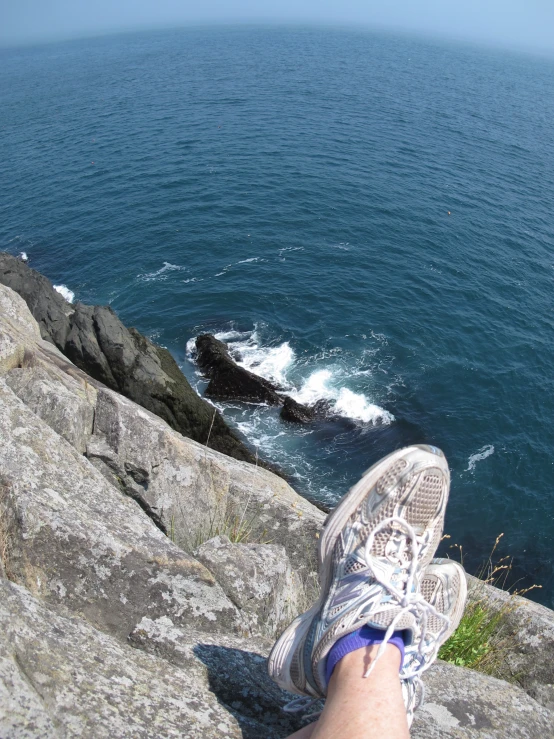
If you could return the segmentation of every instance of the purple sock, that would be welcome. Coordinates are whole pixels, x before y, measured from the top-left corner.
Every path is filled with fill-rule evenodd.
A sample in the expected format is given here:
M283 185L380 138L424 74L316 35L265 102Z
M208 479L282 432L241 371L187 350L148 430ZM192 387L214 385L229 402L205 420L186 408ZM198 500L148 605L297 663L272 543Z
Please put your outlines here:
M334 645L327 656L326 667L326 680L328 684L336 664L345 656L351 652L364 647L376 645L382 643L385 635L385 630L377 629L366 625L359 629L339 639ZM394 631L392 636L388 643L397 647L401 653L401 666L404 660L405 645L402 631Z

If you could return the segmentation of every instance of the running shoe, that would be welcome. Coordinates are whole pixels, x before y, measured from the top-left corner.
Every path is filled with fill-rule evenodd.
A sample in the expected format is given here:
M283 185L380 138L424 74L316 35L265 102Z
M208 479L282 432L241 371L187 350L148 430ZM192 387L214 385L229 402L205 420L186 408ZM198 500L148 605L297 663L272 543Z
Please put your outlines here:
M420 588L422 596L441 614L448 618L448 627L444 629L443 621L432 616L425 621L415 625L420 632L425 629L425 636L418 635L406 649L403 663L400 673L403 694L409 726L411 725L415 711L422 705L424 698L424 689L421 675L434 661L442 644L446 642L457 628L463 615L467 596L467 583L464 570L459 563L446 559L433 559L431 564L427 567Z
M395 630L406 630L408 646L424 636L416 624L423 619L423 612L443 623L446 631L448 620L418 593L423 571L433 556L441 537L449 488L449 470L443 454L438 448L423 445L410 447L393 453L370 468L329 517L321 537L319 549L321 594L316 604L288 627L273 648L268 661L268 674L281 687L291 692L312 697L326 696L325 667L326 657L336 640L366 624L386 631L384 646ZM421 644L421 652L428 647Z

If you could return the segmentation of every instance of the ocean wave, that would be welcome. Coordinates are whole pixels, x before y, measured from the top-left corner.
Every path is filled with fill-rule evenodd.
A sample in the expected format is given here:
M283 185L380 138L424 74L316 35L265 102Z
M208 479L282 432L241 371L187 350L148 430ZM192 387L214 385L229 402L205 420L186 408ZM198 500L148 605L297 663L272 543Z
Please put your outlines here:
M75 298L75 293L68 288L64 285L53 285L54 289L66 299L69 303L73 303Z
M367 368L367 358L364 356L364 370L356 366L349 369L335 364L330 367L313 369L314 364L325 358L334 358L343 351L339 348L319 353L305 364L297 362L296 354L288 341L275 345L265 345L260 338L260 328L257 324L253 331L240 331L234 328L215 333L216 338L226 343L231 354L239 366L273 383L298 402L307 405L313 405L319 401L327 401L334 414L362 423L376 425L387 425L395 420L393 414L377 405L364 392L357 392L348 386L348 380L360 375L371 375L371 368ZM194 362L195 348L195 338L187 341L187 357ZM290 380L291 375L295 375L296 385ZM307 373L303 378L298 376L301 371Z
M485 459L490 456L494 453L495 449L493 445L485 445L479 449L476 453L471 455L468 459L468 466L465 471L472 471L475 469L476 463Z
M164 261L163 266L158 270L154 272L142 274L137 276L137 279L147 282L156 281L162 281L167 279L169 275L168 273L175 271L185 271L188 269L183 266L174 264Z
M249 371L270 381L285 389L291 386L287 378L287 372L295 360L295 354L287 341L277 346L264 346L260 343L257 328L248 335L229 336L225 339L221 337L226 334L216 334L216 338L228 343L229 349L238 365Z
M297 402L307 405L312 405L321 400L325 400L329 402L334 412L338 415L365 423L378 424L389 424L394 421L394 416L384 409L370 401L364 393L358 393L344 386L340 382L342 372L330 369L321 369L313 372L305 381L299 391L290 394Z

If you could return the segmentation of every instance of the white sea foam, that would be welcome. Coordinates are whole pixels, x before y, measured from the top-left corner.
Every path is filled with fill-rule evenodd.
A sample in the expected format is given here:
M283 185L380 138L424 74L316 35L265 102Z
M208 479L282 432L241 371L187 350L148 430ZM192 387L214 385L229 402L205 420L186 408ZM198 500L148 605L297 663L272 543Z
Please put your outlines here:
M340 384L340 374L329 369L322 369L314 372L307 378L298 392L291 394L297 402L308 405L312 405L319 400L327 400L333 407L334 412L341 416L366 423L379 424L388 424L394 421L394 416L384 409L375 404L371 403L365 394L355 392Z
M355 393L347 388L342 387L339 391L338 397L335 404L335 411L346 417L361 421L365 423L380 424L386 425L394 421L394 416L384 409L375 404L371 403L363 393Z
M19 255L19 258L24 262L28 262L28 256L26 252L25 251L21 251Z
M73 303L76 294L64 285L53 285L54 289L64 297L69 303Z
M196 354L196 337L193 337L186 342L186 355L189 360L193 361Z
M325 369L314 371L304 382L300 390L291 394L297 402L307 405L311 405L322 399L333 400L334 393L329 384L332 374L331 370Z
M288 387L287 371L294 362L295 354L287 341L275 347L263 347L257 341L257 336L255 331L248 342L229 342L231 349L236 356L237 364L251 372L283 387Z
M245 259L240 261L236 263L238 264L242 264L255 262L260 261L260 258L258 257L253 257L251 258Z
M299 389L295 388L291 383L289 378L294 368L296 377L299 369L294 351L288 341L275 346L262 345L256 325L255 330L242 332L233 328L214 334L217 339L226 342L232 355L240 366L278 385L298 402L307 405L312 405L321 400L326 400L337 415L370 424L388 424L394 421L394 416L386 410L375 404L363 393L355 391L346 386L348 379L363 374L372 374L370 369L359 370L355 367L349 372L337 365L314 370L303 380ZM314 359L319 361L340 355L342 351L339 347L317 355ZM194 361L195 347L195 338L187 341L187 356ZM250 438L246 426L241 426L241 430Z
M138 276L138 279L147 282L158 280L166 280L168 276L168 273L175 271L182 271L187 269L186 267L178 265L173 264L168 262L164 262L162 267L158 270L154 272L148 273L143 274Z
M466 471L472 471L475 469L476 463L485 459L490 456L494 453L495 449L493 445L486 445L481 448L474 454L468 458L468 466Z
M230 330L214 334L215 338L221 341L226 342L236 342L246 340L250 338L254 333L251 331L240 332L240 331L234 329L230 329Z

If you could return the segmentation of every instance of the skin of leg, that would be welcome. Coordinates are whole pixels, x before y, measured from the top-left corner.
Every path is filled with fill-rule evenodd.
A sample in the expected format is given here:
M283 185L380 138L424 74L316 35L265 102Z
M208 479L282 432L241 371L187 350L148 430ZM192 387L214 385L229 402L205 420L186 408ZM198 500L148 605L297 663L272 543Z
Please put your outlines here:
M409 732L399 676L400 662L400 651L393 645L388 645L367 678L362 677L378 652L378 645L353 651L342 658L335 668L328 687L328 695L324 709L318 721L293 734L289 739L409 739Z
M304 727L298 731L288 737L288 739L310 739L312 736L315 729L317 725L317 721Z

